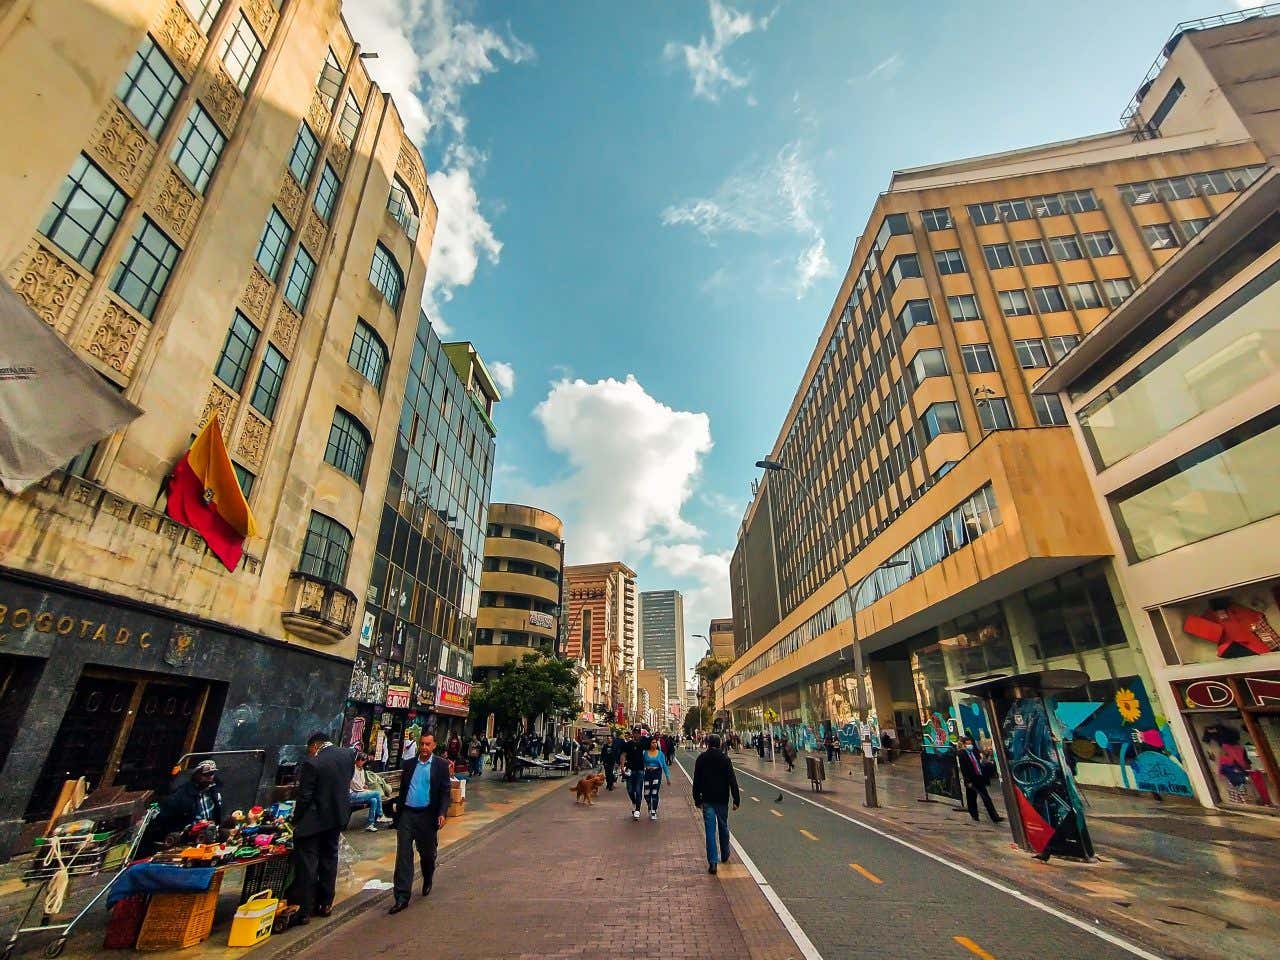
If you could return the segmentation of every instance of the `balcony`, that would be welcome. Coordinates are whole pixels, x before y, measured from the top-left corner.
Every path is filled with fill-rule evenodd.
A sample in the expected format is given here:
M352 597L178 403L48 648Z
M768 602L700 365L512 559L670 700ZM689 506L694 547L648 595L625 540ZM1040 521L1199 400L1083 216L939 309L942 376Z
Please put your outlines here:
M356 595L340 585L297 570L290 574L285 593L285 607L281 614L281 622L290 634L315 643L335 645L350 634L358 604Z

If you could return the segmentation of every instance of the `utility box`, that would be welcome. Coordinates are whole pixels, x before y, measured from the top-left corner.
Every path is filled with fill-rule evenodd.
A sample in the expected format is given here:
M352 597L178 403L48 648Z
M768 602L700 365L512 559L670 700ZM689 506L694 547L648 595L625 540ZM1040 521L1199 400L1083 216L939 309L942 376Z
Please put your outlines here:
M825 769L825 762L821 757L807 756L806 760L807 772L808 778L811 784L811 789L817 791L823 790L822 785L826 778Z

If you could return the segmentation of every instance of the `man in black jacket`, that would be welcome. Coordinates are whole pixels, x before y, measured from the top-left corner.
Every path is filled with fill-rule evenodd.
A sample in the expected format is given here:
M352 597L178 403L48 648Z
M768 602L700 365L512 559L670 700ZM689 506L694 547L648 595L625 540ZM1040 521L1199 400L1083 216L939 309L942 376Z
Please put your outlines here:
M615 770L618 759L617 752L617 742L613 736L609 734L601 748L599 757L606 779L606 787L608 791L613 791L617 777Z
M740 807L740 792L731 760L721 749L721 738L714 734L707 737L707 749L696 759L692 788L694 805L703 811L709 872L715 875L718 863L730 860L730 841L728 821L730 795L734 811ZM717 852L717 833L719 841L719 849Z
M443 757L435 755L435 739L432 733L423 733L419 739L417 755L407 760L402 767L398 807L397 848L393 880L395 900L388 914L396 914L408 907L414 872L413 853L416 847L421 864L424 898L431 891L436 860L439 830L444 826L450 798L450 776L448 763Z
M965 788L968 812L975 823L979 822L977 799L980 794L988 815L993 823L1000 823L1003 819L996 811L988 790L990 778L971 737L965 735L961 740L958 761Z
M307 741L307 755L299 764L294 816L294 880L288 899L299 906L295 924L306 924L312 912L322 916L330 915L335 893L340 836L350 818L349 786L354 770L355 750L333 746L327 734L317 731Z
M648 745L647 739L640 736L638 731L624 732L624 738L619 752L623 775L626 781L626 788L634 809L632 815L634 821L639 821L642 798L644 770L644 753Z

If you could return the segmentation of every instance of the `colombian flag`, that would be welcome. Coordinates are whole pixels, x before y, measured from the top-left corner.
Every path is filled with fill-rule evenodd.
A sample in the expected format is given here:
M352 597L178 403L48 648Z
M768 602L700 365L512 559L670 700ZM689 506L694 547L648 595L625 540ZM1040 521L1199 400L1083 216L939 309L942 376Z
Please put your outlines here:
M234 571L242 556L244 539L257 533L256 523L238 482L221 434L219 416L215 413L193 442L191 448L177 463L170 480L166 514L174 520L199 532L205 539L210 549L230 571Z

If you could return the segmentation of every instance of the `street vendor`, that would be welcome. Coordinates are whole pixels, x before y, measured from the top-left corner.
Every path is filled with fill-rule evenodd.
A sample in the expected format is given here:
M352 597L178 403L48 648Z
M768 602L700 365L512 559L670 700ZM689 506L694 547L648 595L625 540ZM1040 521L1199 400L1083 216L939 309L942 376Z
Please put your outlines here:
M218 769L214 760L204 760L193 768L190 778L159 803L159 811L148 834L158 842L171 833L178 832L199 821L209 821L215 824L221 824L223 820L222 798L217 777Z

